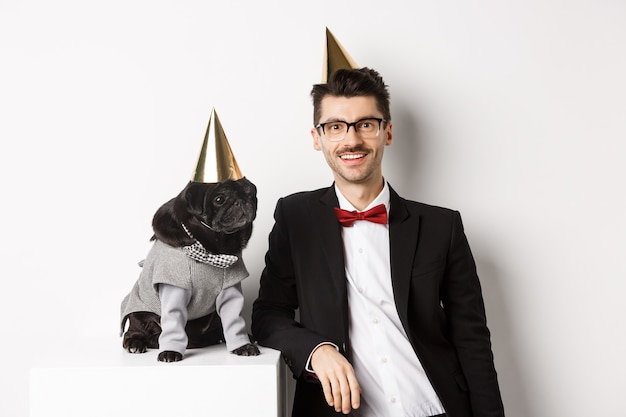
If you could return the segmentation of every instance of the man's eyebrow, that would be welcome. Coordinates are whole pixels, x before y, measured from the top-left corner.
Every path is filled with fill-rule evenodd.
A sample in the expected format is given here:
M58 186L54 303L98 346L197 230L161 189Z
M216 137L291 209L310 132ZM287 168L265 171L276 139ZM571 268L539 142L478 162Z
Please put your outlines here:
M359 118L353 122L348 122L344 119L339 118L335 118L329 119L323 122L319 122L321 125L321 123L340 122L352 123L368 119L377 119L380 117L374 116L365 116Z

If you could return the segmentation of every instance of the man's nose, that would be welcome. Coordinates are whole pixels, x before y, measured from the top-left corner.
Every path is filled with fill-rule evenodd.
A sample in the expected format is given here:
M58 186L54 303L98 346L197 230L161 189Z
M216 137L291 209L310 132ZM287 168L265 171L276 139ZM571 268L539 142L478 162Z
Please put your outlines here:
M350 125L347 130L346 132L346 136L344 137L343 142L348 143L360 143L363 141L360 134L359 133L354 125Z

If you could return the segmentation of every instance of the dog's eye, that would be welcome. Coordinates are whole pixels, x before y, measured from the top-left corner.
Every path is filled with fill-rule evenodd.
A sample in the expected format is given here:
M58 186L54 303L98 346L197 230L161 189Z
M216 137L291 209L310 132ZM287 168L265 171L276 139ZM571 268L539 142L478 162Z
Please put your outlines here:
M214 203L217 205L221 205L225 202L225 198L223 196L219 195L214 198Z

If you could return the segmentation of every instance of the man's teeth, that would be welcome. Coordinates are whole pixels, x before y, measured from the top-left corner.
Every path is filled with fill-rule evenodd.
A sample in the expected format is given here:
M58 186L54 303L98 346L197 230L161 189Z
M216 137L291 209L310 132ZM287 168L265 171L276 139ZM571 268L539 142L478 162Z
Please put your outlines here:
M348 154L346 155L341 155L340 157L343 159L358 159L364 157L364 154Z

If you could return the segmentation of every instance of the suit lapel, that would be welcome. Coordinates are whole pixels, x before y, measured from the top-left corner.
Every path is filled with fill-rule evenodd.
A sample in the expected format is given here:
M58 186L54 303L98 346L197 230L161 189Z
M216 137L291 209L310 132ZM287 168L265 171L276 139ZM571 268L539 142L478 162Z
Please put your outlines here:
M314 225L319 233L319 241L331 272L331 277L335 286L337 295L342 298L346 296L345 271L344 249L341 234L341 227L338 222L334 211L334 207L338 207L339 203L333 186L325 190L319 199L311 201L310 207L312 218L320 220L319 224Z
M342 340L343 342L340 348L343 353L349 356L349 349L348 306L347 287L345 275L345 263L343 243L340 226L333 208L339 205L334 188L332 186L310 201L311 218L320 222L311 226L315 228L319 236L319 245L321 246L326 264L330 273L329 279L334 290L324 296L334 297L329 300L329 306L338 307L341 317L333 317L336 321L337 341Z
M410 213L403 199L390 187L390 213L389 217L390 249L392 281L393 291L397 310L400 318L407 329L407 323L409 289L411 278L411 271L417 243L419 230L419 217Z

